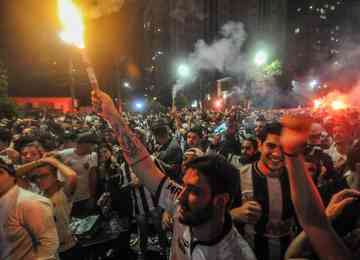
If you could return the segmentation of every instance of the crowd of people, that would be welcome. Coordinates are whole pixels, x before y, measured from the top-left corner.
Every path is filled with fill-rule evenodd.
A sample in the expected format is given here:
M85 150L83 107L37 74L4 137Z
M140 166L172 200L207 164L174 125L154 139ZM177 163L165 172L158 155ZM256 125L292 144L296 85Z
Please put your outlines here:
M115 218L125 228L120 239L112 239L109 250L103 257L115 259L132 259L131 245L138 244L136 259L146 259L150 238L156 235L161 257L165 259L224 259L269 260L292 259L360 259L360 113L355 109L337 111L304 109L282 110L255 110L233 107L220 112L195 109L170 110L166 113L132 113L115 106L111 99L106 93L99 91L92 96L95 107L101 108L98 113L71 113L49 112L33 113L17 118L3 118L0 122L0 259L84 259L85 251L81 244L82 237L75 234L72 222L96 215L104 222L111 222Z

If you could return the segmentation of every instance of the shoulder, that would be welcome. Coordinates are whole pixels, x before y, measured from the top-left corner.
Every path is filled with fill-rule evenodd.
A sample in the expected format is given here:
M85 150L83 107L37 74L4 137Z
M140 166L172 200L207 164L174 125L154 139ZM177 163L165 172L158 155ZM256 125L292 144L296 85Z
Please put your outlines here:
M221 259L230 259L230 260L234 259L255 260L256 258L254 252L246 241L239 233L233 226L231 230L219 245L218 249L221 256L222 256Z
M28 191L21 188L19 190L19 194L17 202L17 207L24 210L24 211L35 210L43 210L47 209L52 210L52 204L50 200L44 197L29 191Z
M239 169L240 175L244 175L251 174L252 170L252 164L248 164L243 166Z

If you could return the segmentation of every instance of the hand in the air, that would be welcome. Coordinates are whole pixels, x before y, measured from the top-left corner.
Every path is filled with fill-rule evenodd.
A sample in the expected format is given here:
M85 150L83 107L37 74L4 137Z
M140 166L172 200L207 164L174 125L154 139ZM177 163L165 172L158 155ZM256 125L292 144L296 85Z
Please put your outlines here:
M284 116L281 121L283 128L280 140L282 146L285 153L292 154L300 152L304 145L305 145L309 135L311 124L311 118L304 116Z
M92 103L95 107L99 107L101 108L101 112L100 113L102 117L108 120L110 120L116 118L120 119L121 117L121 111L117 110L113 101L111 97L106 93L100 90L96 90L98 91L92 91L91 93Z
M356 190L352 189L345 189L333 195L329 204L326 208L325 212L327 216L330 220L333 220L342 213L345 207L350 204L357 200L360 200L360 192Z

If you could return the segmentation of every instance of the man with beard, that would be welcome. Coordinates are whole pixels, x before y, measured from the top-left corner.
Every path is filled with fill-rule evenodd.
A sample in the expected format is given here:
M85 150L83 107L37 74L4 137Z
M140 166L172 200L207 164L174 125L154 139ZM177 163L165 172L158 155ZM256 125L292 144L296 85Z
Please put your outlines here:
M235 200L235 207L231 210L231 214L239 230L250 244L256 253L258 259L265 260L274 260L283 259L285 251L291 240L292 236L292 230L295 214L292 206L290 194L290 189L284 163L284 157L280 143L280 137L282 128L280 123L272 123L267 125L259 135L260 145L259 143L260 159L252 164L244 166L240 171L240 190Z
M330 156L332 159L334 163L335 168L338 172L341 175L345 173L345 165L347 158L347 154L349 151L353 142L353 137L352 130L353 130L349 124L343 121L341 121L333 127L333 131L332 134L334 142L330 149L326 151Z
M228 210L231 204L234 194L238 188L238 179L237 170L222 157L218 156L207 156L196 158L187 164L182 187L165 176L156 166L145 147L122 119L121 114L117 111L111 98L102 91L92 92L93 102L97 105L101 105L103 117L109 121L117 134L117 138L124 151L124 157L139 179L155 194L160 206L167 210L175 213L174 230L170 260L191 259L195 260L202 259L232 260L239 259L255 259L253 253L248 245L233 226Z
M260 156L260 154L258 150L258 144L255 138L247 137L242 141L241 146L241 155L239 156L232 154L231 153L228 157L228 161L232 163L233 165L239 169L243 166L247 164L250 164L254 162L259 160Z

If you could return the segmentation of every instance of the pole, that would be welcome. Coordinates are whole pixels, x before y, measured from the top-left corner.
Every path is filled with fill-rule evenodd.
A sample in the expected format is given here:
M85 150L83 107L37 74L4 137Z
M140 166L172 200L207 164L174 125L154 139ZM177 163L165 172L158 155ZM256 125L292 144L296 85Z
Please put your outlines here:
M69 70L70 84L69 83L70 94L72 102L72 111L74 111L77 106L76 105L75 91L74 82L74 71L73 60L70 54L69 66Z

